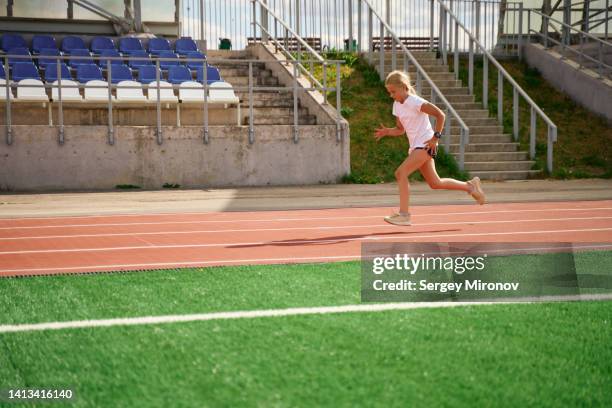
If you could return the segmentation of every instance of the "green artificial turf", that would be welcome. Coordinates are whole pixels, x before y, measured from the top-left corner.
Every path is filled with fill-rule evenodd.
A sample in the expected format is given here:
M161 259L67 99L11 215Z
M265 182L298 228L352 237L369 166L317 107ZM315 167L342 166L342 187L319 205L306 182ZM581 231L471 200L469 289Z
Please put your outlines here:
M169 324L0 334L0 387L74 387L77 406L129 407L134 406L184 407L255 406L382 406L604 406L612 395L611 302L552 303L473 306L455 308L225 320ZM0 279L0 324L294 307L359 304L360 262L326 264L268 265L106 274ZM610 274L610 252L576 253L576 271L586 277ZM510 268L535 256L507 257Z

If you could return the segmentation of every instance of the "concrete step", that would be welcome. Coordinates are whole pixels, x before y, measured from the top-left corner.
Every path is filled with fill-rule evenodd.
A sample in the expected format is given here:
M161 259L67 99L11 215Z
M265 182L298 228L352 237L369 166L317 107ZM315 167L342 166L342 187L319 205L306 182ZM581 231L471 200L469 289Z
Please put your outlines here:
M512 143L512 136L508 134L497 133L493 134L486 134L470 134L469 141L468 145L477 144L503 143ZM451 133L450 140L451 145L460 143L460 138L458 133ZM442 140L444 141L444 136Z
M273 107L267 107L259 108L253 107L253 113L254 117L262 116L264 117L268 117L285 116L293 118L293 108ZM308 110L305 108L299 108L298 111L299 117L308 116ZM248 106L241 106L241 111L243 116L248 116L249 112Z
M470 126L468 125L470 133L470 138L474 135L487 135L502 134L503 132L502 127L498 125L492 126L491 125L485 126ZM459 135L461 127L457 126L451 126L451 130L450 135Z
M294 125L294 119L292 115L288 116L254 115L254 125ZM313 115L305 115L299 117L299 125L316 125L316 117ZM248 116L243 119L243 125L248 125Z
M489 113L487 110L481 109L476 108L476 109L456 109L454 104L453 107L462 119L469 118L489 118Z
M478 171L511 171L520 170L525 171L530 170L535 162L526 160L524 161L494 161L472 162L465 161L465 170L469 171L470 173Z
M245 87L249 85L248 77L242 76L222 76L224 81L229 82L232 86L236 87L238 86ZM279 86L279 82L277 78L269 76L271 77L254 77L254 86Z
M446 97L450 95L468 95L469 91L467 87L457 86L440 86L436 85L441 92ZM423 83L421 94L423 95L427 95L431 96L431 87L427 83Z
M472 95L462 94L450 95L444 94L445 97L455 108L455 104L464 103L468 103L472 104L475 103L474 100L474 96Z
M494 126L498 125L497 119L486 117L467 117L461 116L462 119L469 128L471 133L472 127L489 126ZM457 121L451 116L451 129L453 125L458 125Z
M510 171L471 171L470 174L473 177L479 176L478 177L483 180L522 180L527 179L531 177L537 176L542 171L538 170L512 170ZM486 191L486 185L485 188Z
M453 108L458 111L475 110L483 110L482 104L481 103L471 102L451 102Z
M522 161L528 161L528 152L516 151L514 152L468 152L464 154L464 160L467 162L499 162ZM455 154L457 157L459 156Z
M468 152L514 152L518 150L519 144L517 143L473 143L470 139L470 143L466 146L465 151ZM458 153L460 149L460 145L458 144L450 144L450 153Z
M242 76L247 78L249 74L248 68L239 67L241 68L220 68L220 73L223 78L228 77L238 77ZM253 70L253 77L272 77L272 72L268 70L258 68Z

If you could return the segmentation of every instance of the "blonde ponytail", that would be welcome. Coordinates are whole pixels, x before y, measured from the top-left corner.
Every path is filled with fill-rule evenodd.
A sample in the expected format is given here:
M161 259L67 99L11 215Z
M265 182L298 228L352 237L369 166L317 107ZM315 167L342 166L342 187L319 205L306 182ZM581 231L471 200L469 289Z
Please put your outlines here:
M415 95L416 93L410 82L410 78L408 73L402 71L396 70L389 73L385 80L385 85L402 86L406 88L409 94Z

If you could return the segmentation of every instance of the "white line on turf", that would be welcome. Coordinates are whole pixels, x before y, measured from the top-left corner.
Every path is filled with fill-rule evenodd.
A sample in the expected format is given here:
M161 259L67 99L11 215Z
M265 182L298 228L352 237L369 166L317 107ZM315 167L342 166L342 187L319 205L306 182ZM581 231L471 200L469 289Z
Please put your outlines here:
M123 223L80 224L56 225L20 226L0 227L0 230L29 229L58 228L119 226L136 225L198 224L207 223L234 223L257 222L275 222L298 221L339 220L359 219L370 218L379 218L388 214L381 214L379 215L347 216L319 217L277 218L263 219L205 220L178 221L145 222ZM429 217L433 216L437 217L459 215L470 215L491 214L533 212L572 211L582 211L587 212L591 211L612 210L612 207L595 207L593 208L584 207L580 208L554 208L532 209L520 209L504 210L482 211L478 210L467 212L456 212L413 214L413 217ZM14 221L14 219L0 219L0 222L9 222ZM164 214L168 216L180 216L184 214ZM214 215L219 217L219 213ZM56 220L63 218L53 218ZM31 220L27 218L22 220ZM143 217L148 215L142 214Z
M148 316L138 317L55 322L24 324L0 325L0 333L10 333L67 329L146 325L179 323L218 320L241 319L314 315L342 314L347 313L364 313L432 308L445 308L465 306L474 306L498 304L513 304L538 301L551 302L559 301L612 300L612 294L602 294L600 295L578 295L542 297L538 299L528 298L491 302L431 302L409 303L359 304L341 306L311 307L242 311L220 312L180 315Z
M285 263L308 262L339 261L343 260L348 261L361 259L361 254L356 254L352 255L327 256L309 257L269 258L208 260L194 261L168 262L128 264L92 265L84 265L72 267L38 268L14 269L0 270L0 274L10 274L19 273L23 274L34 273L66 272L75 271L83 272L104 270L105 271L114 271L138 268L139 269L145 269L170 267L177 268L196 267L200 266L204 267L212 265L219 266L238 264L261 263ZM612 246L604 244L573 244L566 247L554 246L556 247L521 248L494 250L487 250L491 253L500 252L504 254L511 253L521 253L533 251L558 250L564 249L573 250L604 249Z
M170 235L183 235L196 234L250 232L275 231L323 230L365 228L398 228L392 225L381 223L376 224L364 225L324 226L300 227L272 228L234 229L203 230L139 232L89 234L59 235L33 236L5 237L0 237L0 241L34 240L53 239L71 238L128 236L135 237L145 235L161 235L165 236ZM580 221L605 220L612 219L612 217L603 216L605 217L577 217L555 218L531 219L498 220L484 221L472 221L421 223L418 224L419 227L443 225L464 225L468 224L472 225L495 224L527 222L573 221Z
M359 241L396 240L413 240L427 238L451 238L481 236L497 236L533 234L553 234L577 232L595 232L612 231L612 228L593 228L591 229L573 229L551 230L525 231L497 232L470 233L454 234L419 235L416 233L397 234L390 237L372 234L361 237L352 238L320 239L307 239L309 240L296 239L277 241L237 242L214 243L202 244L183 244L157 245L151 244L144 246L129 246L90 248L56 249L12 251L8 251L0 252L0 256L5 255L17 255L43 253L66 253L119 251L152 249L156 250L161 249L175 249L198 248L223 247L230 248L253 247L259 247L271 245L318 244L330 244Z

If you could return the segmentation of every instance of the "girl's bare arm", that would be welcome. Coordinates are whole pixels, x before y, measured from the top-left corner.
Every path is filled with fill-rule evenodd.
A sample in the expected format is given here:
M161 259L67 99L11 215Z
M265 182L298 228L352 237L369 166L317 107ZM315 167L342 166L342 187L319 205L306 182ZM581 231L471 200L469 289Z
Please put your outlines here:
M404 135L405 131L399 119L396 117L396 128L388 128L381 124L380 128L376 129L375 138L377 141L386 136L392 136L394 137Z

